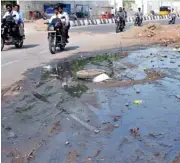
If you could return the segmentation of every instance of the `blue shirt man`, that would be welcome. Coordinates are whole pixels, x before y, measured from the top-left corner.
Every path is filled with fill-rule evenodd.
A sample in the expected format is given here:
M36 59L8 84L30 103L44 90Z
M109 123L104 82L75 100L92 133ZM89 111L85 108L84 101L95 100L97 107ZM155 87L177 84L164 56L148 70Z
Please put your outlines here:
M18 12L19 16L19 21L20 23L24 23L23 12L19 10Z
M17 4L15 5L14 6L14 10L18 13L19 17L18 23L19 25L19 29L20 35L24 37L25 39L24 28L24 23L23 14L20 10L20 6Z
M17 3L14 7L14 10L18 12L19 16L19 20L18 23L21 24L21 23L24 24L23 12L20 10L20 7Z

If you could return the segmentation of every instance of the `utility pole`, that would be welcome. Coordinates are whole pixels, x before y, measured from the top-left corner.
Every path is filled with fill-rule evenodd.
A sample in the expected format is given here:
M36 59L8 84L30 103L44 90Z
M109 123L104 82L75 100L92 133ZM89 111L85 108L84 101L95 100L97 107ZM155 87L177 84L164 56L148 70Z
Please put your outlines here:
M114 0L114 5L115 15L117 10L116 7L116 0Z

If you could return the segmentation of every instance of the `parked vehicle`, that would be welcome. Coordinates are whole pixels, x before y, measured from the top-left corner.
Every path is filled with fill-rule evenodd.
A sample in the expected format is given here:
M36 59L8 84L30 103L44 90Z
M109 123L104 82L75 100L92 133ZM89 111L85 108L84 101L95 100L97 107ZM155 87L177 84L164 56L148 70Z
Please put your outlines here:
M115 21L116 25L116 33L121 32L124 30L124 22L122 18L121 17L118 17L118 19L117 17Z
M58 19L53 19L52 22L54 23L49 24L48 31L48 37L49 45L49 49L51 53L51 54L55 54L56 53L56 49L58 46L61 50L65 50L64 49L66 45L66 44L67 43L63 42L62 37L62 29L61 31L64 22L62 17L62 19L60 19L56 18Z
M139 15L136 15L135 17L134 26L141 26L142 24L142 20Z
M1 52L3 49L5 44L6 45L15 45L16 48L22 48L23 44L23 40L24 40L23 36L20 36L19 27L19 25L15 22L14 17L15 16L8 15L10 16L6 16L6 18L2 20L1 29Z
M168 15L169 15L171 11L171 7L169 6L161 6L160 9L160 14L161 16Z

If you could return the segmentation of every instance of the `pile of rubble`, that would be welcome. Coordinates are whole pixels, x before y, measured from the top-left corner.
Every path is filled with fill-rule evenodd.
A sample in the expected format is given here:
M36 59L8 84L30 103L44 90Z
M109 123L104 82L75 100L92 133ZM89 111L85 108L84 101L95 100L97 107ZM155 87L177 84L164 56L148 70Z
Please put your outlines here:
M124 37L131 38L146 39L153 40L153 41L158 43L161 42L166 42L175 43L180 41L180 25L168 25L152 24L148 24L141 27L134 27L129 30L123 34Z

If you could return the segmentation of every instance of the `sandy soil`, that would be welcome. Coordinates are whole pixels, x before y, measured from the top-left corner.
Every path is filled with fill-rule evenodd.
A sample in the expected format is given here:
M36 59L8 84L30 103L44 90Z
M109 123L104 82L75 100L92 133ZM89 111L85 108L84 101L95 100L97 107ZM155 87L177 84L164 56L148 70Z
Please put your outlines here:
M151 24L148 24L141 27L134 27L127 31L122 34L122 37L125 39L134 39L136 38L138 40L145 40L149 42L160 43L166 45L166 46L171 44L175 44L174 46L178 48L180 45L180 25L174 25L168 26L170 25Z

